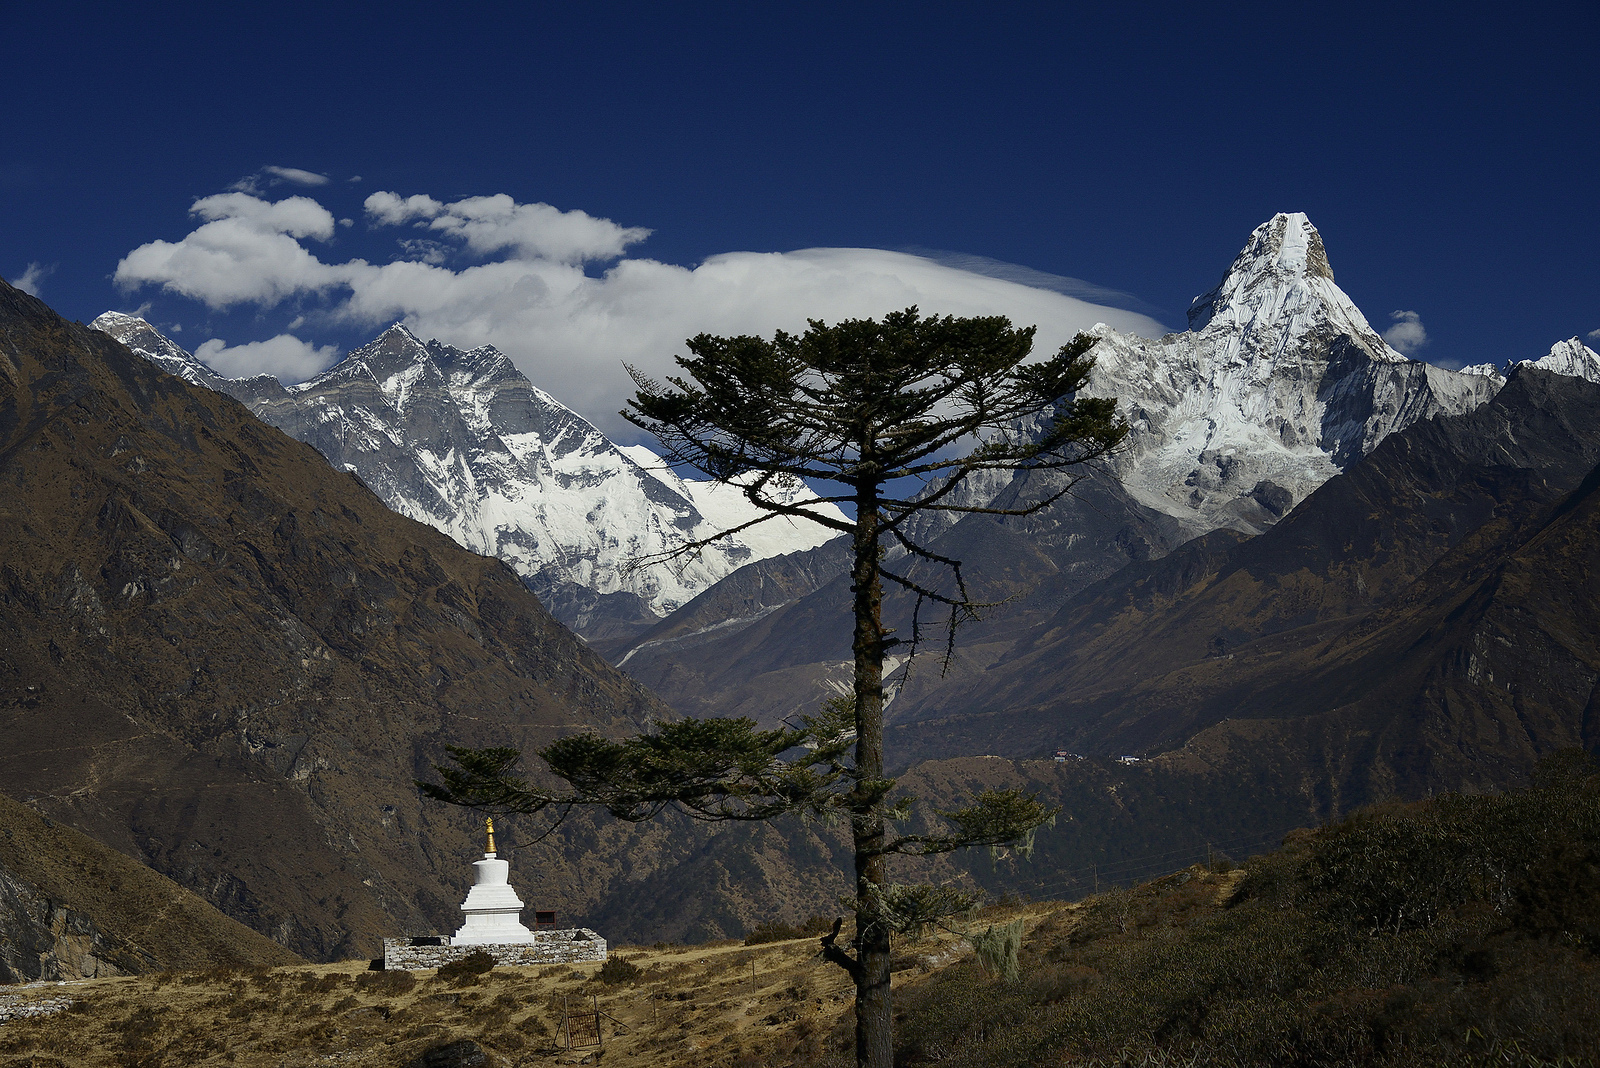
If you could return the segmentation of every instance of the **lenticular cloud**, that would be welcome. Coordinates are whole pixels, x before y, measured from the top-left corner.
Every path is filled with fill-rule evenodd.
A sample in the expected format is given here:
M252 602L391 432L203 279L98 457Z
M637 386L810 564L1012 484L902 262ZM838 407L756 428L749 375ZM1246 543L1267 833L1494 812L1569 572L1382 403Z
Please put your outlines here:
M393 234L403 257L379 265L360 258L325 263L307 244L332 240L336 221L320 204L302 195L274 202L238 192L201 199L190 209L202 224L178 242L153 241L131 251L118 266L114 279L127 290L154 285L218 309L251 302L265 309L312 296L326 307L318 321L372 329L400 319L416 333L462 347L491 344L509 355L531 380L612 432L628 433L616 413L632 390L623 362L657 377L671 373L685 338L701 333L770 335L775 330L803 331L808 321L874 317L915 304L928 314L1007 315L1017 324L1038 325L1036 351L1045 355L1098 322L1151 337L1164 329L1146 316L914 255L874 249L827 248L780 253L729 252L690 268L626 254L651 232L578 211L518 202L503 194L445 202L423 194L374 193L364 203L369 236ZM284 340L275 349L227 348L233 373L294 373ZM300 341L307 367L318 347ZM591 275L584 265L610 265Z

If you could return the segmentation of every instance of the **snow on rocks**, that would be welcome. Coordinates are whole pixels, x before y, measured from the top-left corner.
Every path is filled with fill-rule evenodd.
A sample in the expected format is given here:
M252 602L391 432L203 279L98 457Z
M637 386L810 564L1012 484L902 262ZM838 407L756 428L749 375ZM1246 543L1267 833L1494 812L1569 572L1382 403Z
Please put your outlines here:
M1577 336L1555 343L1546 356L1536 360L1524 360L1520 363L1558 374L1582 378L1588 381L1600 383L1600 355L1585 345Z
M196 384L230 393L268 422L319 449L336 468L353 472L394 510L440 529L466 548L505 560L543 594L563 583L605 594L630 593L653 615L665 615L738 567L760 558L815 547L834 534L818 524L782 517L673 560L666 554L755 517L756 511L735 487L681 479L646 447L617 448L592 424L537 387L493 346L461 350L432 339L425 342L399 323L313 379L285 388L272 379L223 380L140 318L108 312L92 324L164 368ZM795 502L814 497L801 485L790 493ZM818 510L842 519L837 507L818 505Z
M1195 533L1226 526L1252 533L1268 526L1312 490L1374 448L1386 435L1434 414L1463 412L1490 400L1500 384L1491 378L1448 371L1405 358L1389 346L1336 284L1320 235L1304 214L1279 214L1257 229L1216 287L1193 301L1187 331L1149 340L1097 325L1096 365L1086 393L1115 398L1133 430L1113 469L1140 502L1179 518Z

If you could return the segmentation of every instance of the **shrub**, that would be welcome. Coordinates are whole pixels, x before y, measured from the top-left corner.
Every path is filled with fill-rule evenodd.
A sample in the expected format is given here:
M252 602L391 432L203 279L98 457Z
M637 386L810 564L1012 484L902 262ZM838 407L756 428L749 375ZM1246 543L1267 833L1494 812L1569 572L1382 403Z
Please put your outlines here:
M643 973L641 969L630 960L618 955L611 955L603 964L598 974L599 980L603 983L614 985L632 984L637 981Z
M1001 926L990 925L986 931L968 938L986 973L1003 978L1008 983L1015 983L1020 976L1018 957L1024 928L1024 920L1018 919Z
M341 988L346 982L346 977L338 973L331 973L323 976L308 975L302 979L299 992L303 994L320 995L333 992Z
M1005 983L1009 932L998 925L973 937L978 960L950 967L897 995L896 1064L939 1063L943 1068L1026 1068L1043 1063L1250 1068L1299 1064L1433 1068L1443 1064L1545 1067L1600 1063L1600 781L1593 762L1573 756L1542 770L1530 790L1499 795L1443 795L1426 802L1370 808L1337 825L1291 834L1281 850L1245 864L1245 881L1224 901L1202 868L1096 898L1037 926L1020 951L1021 978Z
M410 971L396 970L389 971L361 973L355 980L357 988L364 992L387 997L395 997L409 992L416 987L416 980Z
M465 957L441 966L436 973L436 979L450 982L455 985L463 985L492 970L495 965L494 957L485 950L480 949Z
M832 921L822 916L813 916L801 924L797 925L779 921L769 921L758 926L745 936L743 944L747 946L811 937L819 937L829 932L832 927Z

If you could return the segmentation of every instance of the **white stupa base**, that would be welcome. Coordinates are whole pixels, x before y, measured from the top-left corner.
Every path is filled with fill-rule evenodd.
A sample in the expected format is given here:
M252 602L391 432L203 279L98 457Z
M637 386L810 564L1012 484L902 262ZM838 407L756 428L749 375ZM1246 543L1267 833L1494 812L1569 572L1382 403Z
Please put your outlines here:
M452 945L468 945L530 943L535 940L534 933L518 920L518 909L504 913L478 912L468 915L466 923L457 931L450 941Z
M499 964L517 966L606 961L607 941L588 928L531 930L519 921L524 904L508 883L509 864L495 854L492 825L488 826L490 850L475 865L475 882L461 906L466 921L453 937L430 935L384 939L384 967L411 970L438 968L481 952L489 954ZM554 912L547 915L553 926Z

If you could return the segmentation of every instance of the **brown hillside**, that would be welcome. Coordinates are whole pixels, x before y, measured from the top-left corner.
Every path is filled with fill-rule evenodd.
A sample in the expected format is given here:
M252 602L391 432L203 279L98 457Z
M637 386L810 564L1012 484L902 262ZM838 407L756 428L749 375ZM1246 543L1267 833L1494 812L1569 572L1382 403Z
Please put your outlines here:
M352 477L333 471L316 451L260 423L236 402L164 374L105 335L65 322L32 297L0 285L0 730L0 790L145 863L296 952L319 959L375 953L379 935L456 926L467 861L480 846L472 817L421 802L413 785L449 743L536 746L573 729L624 729L661 708L644 690L616 673L550 617L504 564L462 550L443 535L390 511ZM568 913L594 906L610 880L581 855L521 873L523 891Z

